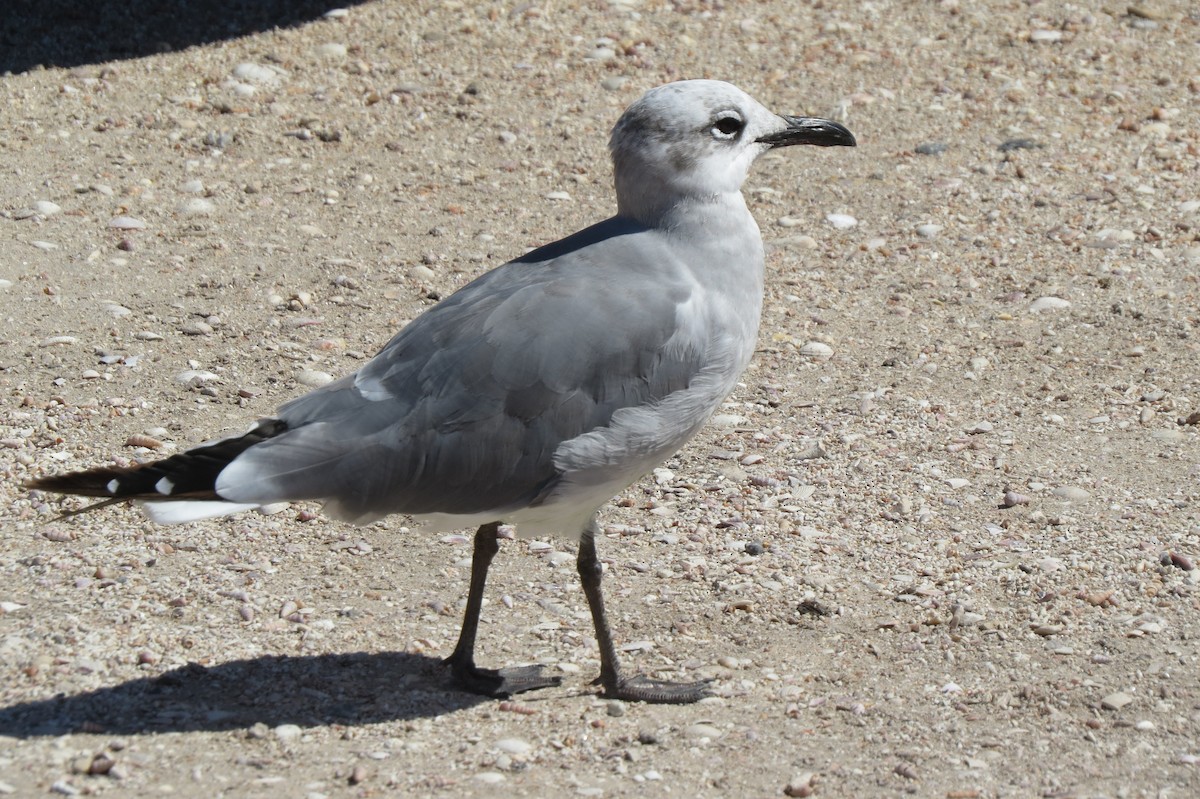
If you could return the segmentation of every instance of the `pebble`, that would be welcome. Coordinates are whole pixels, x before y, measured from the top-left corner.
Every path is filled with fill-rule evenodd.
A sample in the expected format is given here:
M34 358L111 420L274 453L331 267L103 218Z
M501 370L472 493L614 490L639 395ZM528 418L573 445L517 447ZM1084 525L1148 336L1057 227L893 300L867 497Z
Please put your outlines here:
M218 375L209 371L189 369L176 374L174 378L175 382L182 384L186 384L195 382L200 383L218 379Z
M302 734L302 730L298 725L292 724L282 724L275 727L273 731L276 737L283 742L289 742L294 740Z
M1016 138L1006 140L996 147L1001 152L1009 152L1026 149L1037 149L1043 146L1038 142L1032 139L1026 138Z
M284 73L280 69L251 62L244 62L237 65L232 72L233 77L239 80L254 84L265 85L271 85L279 82L282 78Z
M786 796L793 797L807 797L812 796L815 790L814 781L815 775L811 772L804 772L791 779L785 787L783 792Z
M1173 566L1187 572L1193 571L1196 567L1194 561L1190 558L1180 553L1169 551L1165 551L1160 557L1160 562L1165 566Z
M180 192L191 194L202 194L205 190L204 183L198 179L193 179L183 183L180 187Z
M1130 16L1148 20L1165 20L1169 17L1165 12L1154 5L1143 3L1136 3L1127 6L1126 11Z
M1072 502L1085 502L1091 499L1091 494L1085 490L1081 488L1073 486L1063 486L1052 489L1052 494L1056 497L1065 501Z
M197 197L188 199L179 205L177 209L180 214L186 216L203 216L212 214L215 210L216 206L211 200L201 197Z
M328 384L334 380L333 376L326 372L317 370L305 369L301 369L296 376L297 382L305 386L312 388L318 388Z
M815 238L806 235L783 237L770 242L770 246L775 247L796 247L802 249L815 249L819 245Z
M930 223L918 225L915 230L920 237L931 239L937 237L944 228L940 225Z
M526 741L516 738L504 738L496 741L495 748L503 752L514 755L524 755L528 753L532 750L532 745Z
M209 335L214 332L214 328L205 322L199 321L191 321L183 324L179 329L183 334L191 336Z
M711 417L709 422L711 426L722 428L734 428L748 423L749 419L745 416L734 414L718 414Z
M217 149L226 149L234 142L234 135L226 131L208 131L203 137L202 141L205 146ZM252 93L254 87L245 87Z
M492 771L485 771L475 775L474 779L488 785L494 785L502 783L506 781L505 775L501 773Z
M121 215L113 218L107 223L110 228L124 230L142 230L148 227L146 222L140 219L134 217Z
M833 348L823 342L811 341L802 346L799 350L799 355L816 360L825 361L830 359L833 354Z
M949 487L956 490L971 486L971 480L964 478L947 478L945 481Z
M1037 43L1051 43L1061 41L1064 33L1060 30L1036 29L1031 31L1028 38L1030 42Z
M547 555L548 562L554 567L558 567L568 565L574 562L575 556L568 552L554 551Z
M346 45L339 43L326 43L317 47L316 51L318 55L324 58L332 60L339 60L343 59L347 56L348 50Z
M1128 694L1118 691L1105 696L1101 701L1101 707L1108 710L1120 710L1134 701L1134 698Z
M683 732L685 736L692 738L716 740L722 736L721 731L712 725L701 723L697 723L684 728Z
M1045 311L1060 310L1070 307L1071 303L1067 300L1056 296L1045 296L1037 299L1032 302L1029 307L1030 312L1037 313Z
M846 230L854 227L858 224L858 220L851 215L838 213L826 214L826 220L835 228L841 230Z
M45 200L38 200L32 205L33 210L38 214L44 217L49 217L61 213L62 209L59 205L51 201Z
M1130 242L1137 239L1137 235L1133 230L1127 229L1120 229L1106 228L1101 230L1096 234L1096 238L1102 241L1121 242Z
M941 142L927 142L916 145L915 152L922 155L938 156L947 151L948 145Z

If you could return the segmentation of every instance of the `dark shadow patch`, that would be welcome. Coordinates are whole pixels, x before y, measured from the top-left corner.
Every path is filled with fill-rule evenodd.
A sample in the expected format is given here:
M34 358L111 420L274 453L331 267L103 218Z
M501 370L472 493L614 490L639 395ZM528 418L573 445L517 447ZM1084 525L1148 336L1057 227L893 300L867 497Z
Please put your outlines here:
M97 0L91 3L80 0L7 0L0 16L0 72L21 73L39 66L71 67L146 56L245 36L272 29L298 26L319 19L332 9L357 5L366 0Z
M234 730L260 723L273 727L284 723L308 727L335 724L358 725L436 716L492 700L456 690L450 683L450 673L439 658L401 653L353 653L315 656L268 656L231 662L211 667L192 663L175 670L76 695L60 695L48 699L24 702L0 709L0 735L22 738L80 733L121 734Z

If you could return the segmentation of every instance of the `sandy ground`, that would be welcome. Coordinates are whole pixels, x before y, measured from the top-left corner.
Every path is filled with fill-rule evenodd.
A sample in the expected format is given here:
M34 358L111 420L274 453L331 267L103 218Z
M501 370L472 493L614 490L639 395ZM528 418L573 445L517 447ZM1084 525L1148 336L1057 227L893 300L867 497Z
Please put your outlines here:
M8 74L0 78L0 440L0 794L229 797L468 796L1186 797L1200 795L1200 351L1200 15L1193 4L925 3L656 2L422 3L380 0L261 29L241 4L184 4L188 36L133 9L59 28L55 2L21 4L30 24L6 20ZM439 664L456 636L470 553L465 538L410 530L401 517L360 529L329 522L313 506L161 529L125 508L59 521L56 512L79 504L22 490L30 475L154 456L238 429L323 378L351 371L404 324L479 272L613 212L606 135L622 108L648 87L685 76L728 79L778 111L838 117L859 136L858 150L789 149L760 161L745 192L768 244L768 292L758 355L722 414L682 453L604 509L607 594L627 665L668 678L713 677L715 698L687 707L612 704L595 697L596 650L567 541L505 541L492 575L479 655L485 664L540 661L563 673L564 686L497 703L455 692Z

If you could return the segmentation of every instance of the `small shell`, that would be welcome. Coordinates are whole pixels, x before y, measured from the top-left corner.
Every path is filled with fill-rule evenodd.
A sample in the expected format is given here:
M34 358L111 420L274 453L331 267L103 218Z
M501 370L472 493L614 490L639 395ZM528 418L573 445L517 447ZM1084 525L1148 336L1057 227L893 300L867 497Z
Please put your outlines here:
M68 530L52 528L43 532L43 537L52 542L62 543L75 540L76 536L73 530Z
M822 361L829 360L833 355L833 349L827 344L817 341L811 341L799 347L799 355L816 360Z

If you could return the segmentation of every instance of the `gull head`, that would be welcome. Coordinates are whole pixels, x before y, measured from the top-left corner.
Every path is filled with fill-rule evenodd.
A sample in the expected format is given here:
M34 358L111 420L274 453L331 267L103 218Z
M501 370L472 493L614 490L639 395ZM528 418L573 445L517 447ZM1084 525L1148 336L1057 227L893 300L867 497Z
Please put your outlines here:
M726 195L738 194L752 164L764 152L777 147L801 144L824 146L855 146L855 138L844 126L830 120L774 114L740 89L720 80L685 80L650 89L624 112L615 126L610 141L619 214L652 225L680 202L713 202Z

